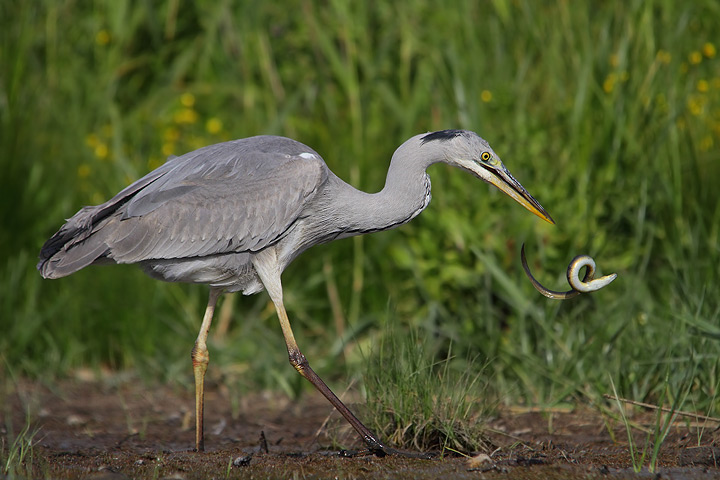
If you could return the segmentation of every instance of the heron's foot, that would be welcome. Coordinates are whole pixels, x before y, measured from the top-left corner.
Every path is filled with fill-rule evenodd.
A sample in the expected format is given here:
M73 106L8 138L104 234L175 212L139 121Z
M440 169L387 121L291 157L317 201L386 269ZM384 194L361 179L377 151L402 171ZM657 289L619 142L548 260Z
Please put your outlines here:
M400 450L387 446L379 442L373 442L371 445L369 441L367 450L341 450L339 453L341 457L351 458L353 457L373 455L379 457L391 456L395 457L425 459L428 460L437 456L437 452L416 452Z

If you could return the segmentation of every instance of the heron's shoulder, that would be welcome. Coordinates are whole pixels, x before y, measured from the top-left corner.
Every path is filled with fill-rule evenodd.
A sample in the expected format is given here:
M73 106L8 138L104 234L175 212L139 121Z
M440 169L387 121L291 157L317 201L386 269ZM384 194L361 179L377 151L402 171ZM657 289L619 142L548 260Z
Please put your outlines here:
M175 166L176 171L183 170L191 174L195 171L204 174L218 169L225 170L230 169L237 174L282 168L286 164L298 161L309 163L318 163L323 166L324 162L321 156L310 147L290 138L275 136L255 136L206 146L170 160Z
M318 159L322 160L322 157L312 148L296 140L287 137L268 135L262 135L239 139L214 145L221 151L228 151L243 155L266 155L270 158L278 158L299 157L309 159Z

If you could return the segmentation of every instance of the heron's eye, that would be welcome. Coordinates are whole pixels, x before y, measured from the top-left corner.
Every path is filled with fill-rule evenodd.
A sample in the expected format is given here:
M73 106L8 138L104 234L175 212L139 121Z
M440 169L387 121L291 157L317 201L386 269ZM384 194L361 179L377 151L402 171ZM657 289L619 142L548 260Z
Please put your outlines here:
M481 160L488 162L492 157L492 155L488 152L483 152L481 155Z

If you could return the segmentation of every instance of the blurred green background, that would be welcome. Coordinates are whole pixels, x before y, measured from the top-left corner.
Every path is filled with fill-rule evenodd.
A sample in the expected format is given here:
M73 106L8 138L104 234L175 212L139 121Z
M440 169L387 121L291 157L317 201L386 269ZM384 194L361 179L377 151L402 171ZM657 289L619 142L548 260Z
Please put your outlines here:
M597 2L498 0L482 2L285 1L281 2L4 0L0 5L0 354L3 376L28 376L50 381L85 368L95 371L133 369L151 381L173 381L191 388L190 354L208 292L206 287L155 282L133 266L91 267L59 281L43 281L34 266L41 244L83 205L100 203L171 156L216 142L259 134L282 134L304 142L322 154L334 173L367 192L381 189L392 151L413 134L448 128L472 129L490 142L513 174L551 214L558 225L547 225L508 198L466 174L443 165L430 167L434 200L421 216L399 229L312 248L285 271L286 303L301 347L316 370L340 391L354 379L361 390L367 361L388 338L405 338L430 358L445 360L443 370L483 376L483 398L514 404L595 403L613 382L622 396L656 402L664 392L684 400L686 408L717 415L720 378L720 303L718 290L720 210L720 4L716 0ZM241 392L258 388L280 389L295 396L310 386L290 368L272 305L265 293L251 297L226 297L211 334L209 378ZM602 291L562 303L537 294L522 273L518 251L523 241L536 276L550 288L563 289L565 267L576 254L591 254L603 273L618 272L619 279Z

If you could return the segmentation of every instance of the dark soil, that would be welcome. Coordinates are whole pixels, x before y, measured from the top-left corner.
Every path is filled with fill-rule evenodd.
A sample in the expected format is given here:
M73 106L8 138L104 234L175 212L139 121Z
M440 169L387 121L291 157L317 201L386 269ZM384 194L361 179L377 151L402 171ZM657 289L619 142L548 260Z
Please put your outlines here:
M238 401L220 387L211 389L206 396L206 452L194 453L194 395L185 389L166 386L150 387L139 381L116 380L100 382L64 381L48 386L24 381L5 386L0 395L3 404L0 437L3 457L8 454L12 440L27 423L28 414L35 434L30 460L22 471L33 477L112 479L135 478L374 478L616 478L635 477L624 426L594 411L534 411L507 408L488 422L487 439L488 451L474 459L452 454L439 455L430 460L372 456L360 453L348 459L336 445L362 450L362 446L322 397L309 394L297 403L279 395L255 394ZM660 476L643 471L641 477L687 479L720 476L720 438L716 424L679 420L663 444L658 464ZM638 425L653 429L655 415L648 413L632 419ZM639 449L645 445L646 434L638 430ZM649 465L650 452L643 463Z

